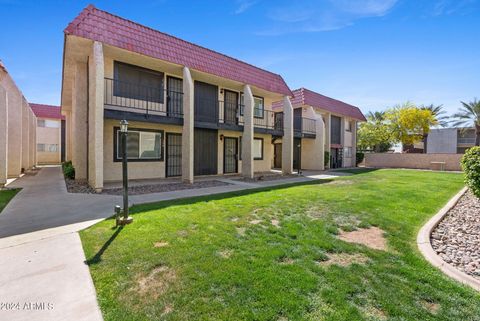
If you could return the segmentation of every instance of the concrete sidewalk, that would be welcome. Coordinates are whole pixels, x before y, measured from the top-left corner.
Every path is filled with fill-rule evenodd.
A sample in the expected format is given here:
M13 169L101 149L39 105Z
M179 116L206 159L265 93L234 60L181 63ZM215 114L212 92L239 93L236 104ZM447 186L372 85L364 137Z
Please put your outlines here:
M67 192L60 166L44 168L35 176L25 176L8 186L23 188L0 214L0 293L1 303L11 303L10 308L0 310L0 320L102 320L93 284L85 258L78 231L94 224L100 220L112 215L114 205L121 203L121 196L82 194L72 194ZM221 180L232 184L225 186L130 196L131 204L137 204L215 194L317 180L336 177L323 173L309 173L309 177L301 176L292 178L258 182L243 182L226 178Z

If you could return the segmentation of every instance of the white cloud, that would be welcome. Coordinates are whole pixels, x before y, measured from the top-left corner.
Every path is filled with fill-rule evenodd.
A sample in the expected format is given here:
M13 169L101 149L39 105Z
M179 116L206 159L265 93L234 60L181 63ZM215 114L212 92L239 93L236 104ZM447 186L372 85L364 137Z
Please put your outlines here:
M251 7L257 3L257 1L255 0L236 0L237 6L237 8L234 13L236 14L240 14L246 11Z
M433 7L432 14L433 16L450 15L455 13L467 11L476 5L478 10L478 0L439 0L435 2Z
M274 36L288 33L303 32L316 32L338 30L349 26L359 19L371 17L379 17L387 15L394 7L399 0L325 0L320 2L313 0L301 0L293 3L289 2L279 1L277 5L267 11L267 18L273 22L269 28L260 31L256 33L257 35Z

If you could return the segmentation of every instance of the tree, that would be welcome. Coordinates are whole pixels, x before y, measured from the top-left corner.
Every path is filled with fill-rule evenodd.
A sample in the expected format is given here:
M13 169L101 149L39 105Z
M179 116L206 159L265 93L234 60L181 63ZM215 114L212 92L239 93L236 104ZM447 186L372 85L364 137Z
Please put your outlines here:
M358 135L358 146L362 149L367 149L371 148L376 152L385 152L389 150L392 146L392 139L389 126L385 121L385 112L381 111L380 112L369 112L367 115L367 122L360 125L357 135Z
M395 141L400 142L404 145L412 145L421 141L430 130L430 127L438 124L431 110L418 108L412 102L406 102L387 111L386 116L387 120L389 121L393 137Z
M434 104L431 104L426 106L424 105L421 106L420 109L427 110L431 111L432 114L439 126L444 127L448 126L449 122L448 120L449 118L446 114L446 110L443 110L443 105L439 105L435 106ZM427 153L427 151L428 133L425 133L423 138L424 148L424 153Z
M475 145L480 147L480 102L475 98L473 102L466 103L462 101L461 103L462 105L459 111L452 116L452 117L457 119L457 121L453 123L453 127L474 127L476 132L476 141Z

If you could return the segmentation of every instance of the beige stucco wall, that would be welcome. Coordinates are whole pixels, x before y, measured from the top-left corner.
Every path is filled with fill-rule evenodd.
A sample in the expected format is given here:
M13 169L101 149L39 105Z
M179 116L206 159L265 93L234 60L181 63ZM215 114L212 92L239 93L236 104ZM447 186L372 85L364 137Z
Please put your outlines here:
M30 168L34 165L34 159L31 159L31 146L36 143L30 139L32 138L31 132L35 130L35 125L31 120L35 118L31 109L20 90L16 85L14 81L8 73L4 65L0 61L0 85L1 89L0 96L0 114L3 119L2 125L3 129L1 133L3 137L0 140L1 145L0 150L0 165L2 168L0 171L0 184L4 184L5 176L9 178L17 177L21 174L22 168L26 170Z
M129 179L162 178L165 178L165 141L166 133L182 133L182 126L158 124L143 122L132 122L129 122L129 129L148 129L163 130L162 145L163 161L141 162L129 162L128 167ZM119 120L104 119L104 131L103 135L104 139L104 151L103 155L104 165L104 181L119 181L122 177L122 162L114 162L114 127L119 127Z
M438 165L432 165L431 162L445 162L445 169L449 171L461 171L460 162L463 155L461 154L424 154L402 153L367 153L365 156L365 163L366 167L381 168L401 168L424 169L439 169Z
M37 127L37 144L54 144L58 145L58 152L37 152L38 164L59 164L61 161L61 154L60 150L61 146L61 120L57 119L39 118L37 119L43 120L47 120L54 121L58 122L59 128Z

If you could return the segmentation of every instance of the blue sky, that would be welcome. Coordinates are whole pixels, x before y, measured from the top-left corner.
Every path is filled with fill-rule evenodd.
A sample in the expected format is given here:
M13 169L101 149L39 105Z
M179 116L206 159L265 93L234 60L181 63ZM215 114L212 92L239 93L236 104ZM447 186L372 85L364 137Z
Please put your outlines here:
M63 29L90 2L99 8L248 62L282 75L292 89L305 87L358 106L364 111L379 110L409 100L419 104L443 104L449 112L454 112L460 105L459 100L468 101L480 96L480 0L335 0L263 1L259 0L205 1L155 0L147 1L46 1L0 0L1 23L0 38L0 57L28 100L36 103L59 104L60 98L63 42Z

